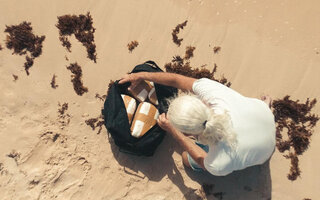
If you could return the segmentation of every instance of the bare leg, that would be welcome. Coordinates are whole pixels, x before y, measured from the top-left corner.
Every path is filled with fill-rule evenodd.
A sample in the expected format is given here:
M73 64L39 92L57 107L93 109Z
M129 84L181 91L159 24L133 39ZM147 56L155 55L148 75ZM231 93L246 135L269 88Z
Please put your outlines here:
M188 160L187 153L185 150L182 154L182 158L183 164L187 167L191 168L191 167Z
M272 102L272 98L268 95L263 95L265 96L261 96L261 100L264 101L271 109Z

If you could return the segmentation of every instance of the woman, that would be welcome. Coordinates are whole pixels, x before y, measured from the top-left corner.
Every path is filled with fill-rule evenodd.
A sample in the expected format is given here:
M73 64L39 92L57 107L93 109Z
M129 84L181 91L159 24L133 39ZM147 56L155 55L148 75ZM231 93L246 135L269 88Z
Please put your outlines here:
M263 97L263 101L253 98L245 97L233 90L215 81L204 78L200 79L195 79L177 74L161 72L159 73L142 72L125 75L119 83L131 82L129 90L133 88L142 80L146 80L169 86L175 87L184 91L189 91L189 94L183 94L171 100L167 114L160 115L157 122L159 126L172 136L182 147L185 151L181 154L184 165L191 168L195 171L201 171L205 170L216 176L224 176L236 170L240 170L250 166L262 164L270 158L275 148L275 126L274 117L270 109L271 99L268 97ZM197 140L196 142L190 139L190 135L194 136Z

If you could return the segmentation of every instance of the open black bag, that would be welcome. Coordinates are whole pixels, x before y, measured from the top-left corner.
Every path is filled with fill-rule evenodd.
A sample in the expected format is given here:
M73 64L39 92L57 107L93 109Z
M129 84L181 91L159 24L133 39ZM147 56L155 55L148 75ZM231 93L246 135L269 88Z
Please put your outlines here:
M104 115L105 125L108 131L111 135L114 140L115 144L118 146L120 151L140 156L152 156L158 146L162 141L166 132L160 128L157 124L150 129L145 135L140 138L136 138L131 135L130 127L125 106L121 96L121 94L128 94L127 89L131 83L121 85L117 83L120 81L118 79L111 87L108 92L107 96L102 113ZM177 89L172 87L161 85L154 83L155 88L159 104L157 108L160 114L166 112L168 107L166 102L166 98L172 97L177 93ZM144 71L147 72L163 72L153 61L148 61L140 65L137 65L132 71L131 73L135 73Z

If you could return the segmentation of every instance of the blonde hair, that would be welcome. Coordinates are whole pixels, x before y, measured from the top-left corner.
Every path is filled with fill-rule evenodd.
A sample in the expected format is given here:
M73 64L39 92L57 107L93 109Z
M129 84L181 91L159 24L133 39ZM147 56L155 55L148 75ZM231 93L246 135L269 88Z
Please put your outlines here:
M196 96L189 93L182 93L176 97L169 100L169 107L167 115L170 122L176 129L184 133L189 134L198 135L198 141L203 144L209 145L218 143L219 141L223 141L227 143L230 147L234 147L237 141L236 136L233 130L231 120L229 114L226 112L222 114L217 114L198 98Z

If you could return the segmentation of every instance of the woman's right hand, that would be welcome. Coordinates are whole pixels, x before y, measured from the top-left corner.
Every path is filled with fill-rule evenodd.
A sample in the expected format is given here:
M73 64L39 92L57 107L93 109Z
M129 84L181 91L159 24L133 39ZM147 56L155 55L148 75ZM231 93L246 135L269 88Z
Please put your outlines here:
M137 86L140 82L142 80L139 74L140 73L130 73L132 74L127 74L122 77L119 82L119 84L123 84L129 82L131 82L131 84L128 89L129 90L131 90Z

